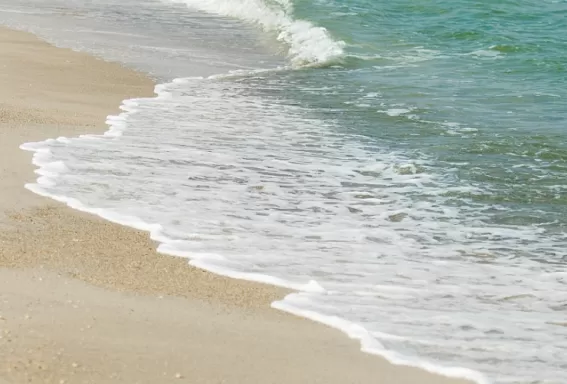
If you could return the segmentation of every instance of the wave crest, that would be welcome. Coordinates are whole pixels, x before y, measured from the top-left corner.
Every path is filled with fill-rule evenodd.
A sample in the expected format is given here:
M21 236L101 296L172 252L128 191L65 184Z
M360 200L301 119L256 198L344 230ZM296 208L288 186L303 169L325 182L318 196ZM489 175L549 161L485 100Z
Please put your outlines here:
M344 56L344 49L345 43L334 39L326 28L314 25L310 21L293 18L293 3L288 0L242 0L238 1L230 0L167 0L171 2L185 4L191 8L206 12L239 19L260 26L264 31L277 33L278 40L287 44L289 48L288 53L293 66L320 65L335 61Z

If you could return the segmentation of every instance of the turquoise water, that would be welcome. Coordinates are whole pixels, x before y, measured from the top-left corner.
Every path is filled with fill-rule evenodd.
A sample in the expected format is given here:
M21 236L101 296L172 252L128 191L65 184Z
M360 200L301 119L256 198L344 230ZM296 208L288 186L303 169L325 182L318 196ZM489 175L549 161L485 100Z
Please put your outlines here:
M453 1L161 0L125 1L119 4L58 0L48 15L23 18L55 41L148 70L167 83L159 85L157 98L126 101L123 115L109 119L110 134L29 144L23 148L34 151L42 177L28 188L115 221L150 231L163 252L189 258L191 264L223 274L289 286L299 291L273 306L332 325L360 340L365 351L382 355L394 362L419 366L442 374L498 383L567 383L567 38L567 1ZM75 20L62 11L71 5L83 15ZM72 31L81 30L84 37L65 37L61 25ZM46 6L39 3L25 10L29 13Z
M453 196L467 200L466 204L481 204L480 210L490 210L494 203L509 208L509 213L488 212L489 220L497 223L544 226L554 233L564 231L567 218L566 204L567 114L567 3L555 1L534 2L530 1L405 1L303 2L297 3L297 17L313 20L329 29L334 37L347 42L347 58L336 68L315 75L317 83L341 89L339 93L314 102L323 110L327 107L344 109L341 115L371 136L386 141L390 146L429 156L444 173L449 167L455 182L471 184L478 188L477 192ZM393 117L375 113L395 106L410 111ZM548 261L561 261L565 254L561 248L540 257ZM372 102L357 102L361 89L379 94Z

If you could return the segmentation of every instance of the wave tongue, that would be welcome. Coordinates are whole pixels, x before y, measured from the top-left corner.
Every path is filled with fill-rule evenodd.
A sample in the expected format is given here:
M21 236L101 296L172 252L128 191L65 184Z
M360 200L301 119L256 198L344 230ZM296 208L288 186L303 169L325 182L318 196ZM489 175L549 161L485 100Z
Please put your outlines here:
M206 12L239 19L260 26L264 31L276 33L279 41L286 43L289 47L288 54L294 66L315 65L322 65L336 60L344 56L344 42L334 40L327 29L313 25L310 21L296 19L292 16L293 10L292 2L285 0L270 1L266 0L244 0L236 2L232 0L165 0L171 2L185 4L191 8Z
M224 274L267 282L321 282L302 285L300 301L285 301L296 309L302 302L310 313L327 314L346 326L340 328L353 334L352 324L341 319L345 302L352 311L381 307L381 319L384 324L406 301L419 302L428 291L416 282L428 279L428 271L419 270L408 256L423 253L418 240L406 236L406 226L416 225L416 211L412 207L411 194L435 182L435 178L402 156L377 147L372 149L330 122L319 120L313 111L285 103L279 96L273 97L273 88L281 89L280 83L267 85L256 76L248 78L230 75L225 79L181 79L156 87L158 98L126 101L123 106L125 114L109 119L111 134L25 145L24 149L36 151L35 163L43 168L42 178L28 188L125 224L151 230L154 240L161 242L160 251L190 257L194 265ZM399 282L388 280L400 265L407 267L408 281ZM358 338L371 333L362 321L354 330ZM364 336L365 350L384 353L368 346L380 341ZM432 209L433 222L442 223L437 210ZM371 319L379 315L372 313L360 317ZM118 171L109 172L109 163ZM383 289L385 284L398 289ZM364 292L352 296L352 290ZM372 282L365 289L364 281Z
M250 77L237 73L224 77L179 79L156 87L158 98L125 101L123 115L109 119L110 134L24 145L24 149L33 150L41 178L30 189L53 197L64 196L87 207L98 207L92 212L135 226L135 217L153 234L162 251L192 258L192 264L224 274L269 282L295 281L302 284L314 279L321 284L302 285L301 293L285 300L286 309L338 319L344 316L364 327L385 349L381 354L399 353L408 356L426 356L435 361L482 370L495 376L501 372L533 377L534 366L517 367L517 361L532 361L538 348L519 349L518 339L540 346L543 339L549 351L547 369L557 376L562 375L561 347L548 341L563 336L561 309L565 302L563 272L536 262L498 257L521 246L531 254L541 254L556 244L550 239L543 245L540 233L530 228L488 226L476 219L478 212L465 206L447 205L447 194L466 187L445 183L423 160L411 159L346 131L332 121L320 120L314 110L286 102L286 84L278 80L281 73L256 72ZM341 321L337 326L349 333L352 323ZM383 339L376 331L401 337ZM529 292L533 297L518 297Z

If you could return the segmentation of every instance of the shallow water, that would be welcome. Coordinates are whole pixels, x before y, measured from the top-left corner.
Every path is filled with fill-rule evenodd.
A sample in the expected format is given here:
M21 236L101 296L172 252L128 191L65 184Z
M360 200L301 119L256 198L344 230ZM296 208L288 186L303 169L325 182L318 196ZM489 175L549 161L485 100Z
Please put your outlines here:
M303 290L274 306L330 323L363 340L364 349L447 374L484 380L475 370L497 383L561 383L566 381L567 237L565 109L567 2L509 1L495 5L489 2L366 2L314 1L293 3L283 0L230 2L189 0L182 2L143 2L117 15L106 6L90 10L88 20L60 15L72 28L103 18L106 31L121 31L123 39L109 42L68 35L60 29L49 30L50 18L40 17L46 25L35 27L59 43L85 49L150 71L160 78L184 77L159 87L159 98L128 101L125 115L108 120L113 128L107 136L55 140L25 147L37 151L35 162L43 166L43 177L33 189L115 220L150 230L163 251L191 258L191 263L223 274L283 284ZM137 40L136 33L153 35L152 49L119 49ZM156 47L167 46L168 60L160 60ZM223 65L201 68L210 58ZM218 31L211 39L198 31ZM287 55L287 65L274 51ZM226 75L201 78L214 72ZM167 44L170 31L178 31ZM90 30L85 36L101 35Z

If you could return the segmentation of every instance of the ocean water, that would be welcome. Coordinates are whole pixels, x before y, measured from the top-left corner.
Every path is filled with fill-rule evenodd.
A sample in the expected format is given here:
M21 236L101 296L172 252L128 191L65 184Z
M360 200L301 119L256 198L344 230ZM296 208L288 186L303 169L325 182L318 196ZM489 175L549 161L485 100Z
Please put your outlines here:
M482 383L567 383L567 12L567 2L556 0L463 1L271 0L154 0L113 2L77 0L31 1L24 5L1 0L1 23L31 30L60 45L80 49L148 71L163 83L156 88L157 98L125 100L122 115L110 117L106 135L56 139L21 147L33 151L40 178L27 188L115 221L150 231L162 252L187 257L191 264L225 275L289 286L299 291L272 306L335 326L360 341L364 351L382 355L395 363L414 365L451 376L467 377Z

